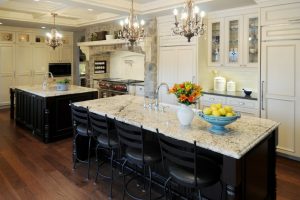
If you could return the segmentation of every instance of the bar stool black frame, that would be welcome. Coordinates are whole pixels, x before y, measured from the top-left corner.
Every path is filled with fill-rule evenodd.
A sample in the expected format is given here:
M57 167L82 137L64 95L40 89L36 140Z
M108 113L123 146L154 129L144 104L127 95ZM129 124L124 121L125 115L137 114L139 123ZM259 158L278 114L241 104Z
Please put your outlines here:
M108 115L103 116L90 112L89 113L89 118L91 129L93 135L97 136L97 143L95 151L96 151L97 169L95 180L95 182L97 182L98 176L110 181L110 188L109 199L113 198L112 197L112 193L113 173L113 162L119 148L119 144L117 139L117 135L116 131L109 122L107 116ZM100 163L99 156L98 155L99 150L103 150L105 151L109 154L108 158L110 161L111 172L109 176L105 175L100 172L100 168L104 163L105 165L105 161L104 161ZM114 136L113 134L115 134L115 138Z
M118 121L114 118L116 128L118 133L120 152L123 162L121 166L121 171L123 178L123 200L125 197L125 193L132 198L136 200L140 200L142 199L135 196L128 191L128 186L138 175L137 170L131 172L126 174L124 172L127 163L133 164L137 167L141 167L144 172L143 177L145 182L146 178L146 170L148 167L149 182L148 191L149 199L151 199L152 181L152 170L151 166L156 163L160 162L161 156L159 151L155 152L155 150L151 152L151 151L147 150L144 139L144 134L143 127L137 127ZM135 172L135 176L133 176L126 182L125 177ZM145 184L144 187L145 190Z
M71 107L72 119L74 136L73 137L73 169L76 169L76 163L78 162L88 164L87 177L88 181L90 177L90 165L91 161L90 159L91 147L91 143L93 136L92 132L90 130L89 126L88 107L84 108L85 107L78 107L74 105L71 102ZM82 160L78 158L77 151L77 144L76 144L78 136L88 137L88 156L87 161Z
M219 182L221 183L221 192L220 197L222 200L223 185L220 179L221 170L217 163L209 158L203 156L197 155L197 151L196 140L193 144L183 141L177 140L159 133L159 131L157 130L161 151L163 167L170 174L164 185L165 196L167 200L167 187L170 194L171 192L171 188L167 186L173 181L179 185L190 189L194 189L198 192L197 196L199 200L203 199L202 198L201 193L201 189L205 187L211 186Z

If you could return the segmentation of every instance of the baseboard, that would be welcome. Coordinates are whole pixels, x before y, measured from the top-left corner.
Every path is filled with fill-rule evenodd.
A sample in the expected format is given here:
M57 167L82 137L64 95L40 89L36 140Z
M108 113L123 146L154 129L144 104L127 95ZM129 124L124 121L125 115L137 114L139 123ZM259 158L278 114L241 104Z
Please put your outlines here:
M276 152L277 156L285 157L286 158L300 162L300 158L298 157L293 156L286 154L278 152L277 153Z

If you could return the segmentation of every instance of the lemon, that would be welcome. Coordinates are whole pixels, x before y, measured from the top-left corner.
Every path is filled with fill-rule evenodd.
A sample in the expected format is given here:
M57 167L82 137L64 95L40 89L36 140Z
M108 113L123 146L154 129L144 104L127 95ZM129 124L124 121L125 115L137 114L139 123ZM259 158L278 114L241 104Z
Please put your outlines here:
M210 107L212 111L215 111L219 109L215 106L217 105L214 105Z
M233 110L231 106L225 106L224 109L225 109L227 113L231 113Z
M226 112L227 113L225 109L226 108L221 108L218 110L222 116L226 116Z
M212 109L210 108L204 108L203 113L206 115L211 115L212 113Z
M222 108L222 104L221 103L217 103L219 104L216 104L216 106L218 109Z
M226 115L226 117L231 117L235 115L231 112L228 112Z
M212 113L212 115L217 117L221 116L220 112L217 110L213 110Z

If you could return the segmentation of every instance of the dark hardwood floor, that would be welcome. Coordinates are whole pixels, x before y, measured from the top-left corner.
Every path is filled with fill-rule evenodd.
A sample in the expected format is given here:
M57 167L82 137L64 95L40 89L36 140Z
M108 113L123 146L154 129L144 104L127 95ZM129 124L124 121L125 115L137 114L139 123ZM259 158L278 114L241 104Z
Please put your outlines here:
M99 180L98 184L95 184L93 179L88 181L85 179L86 175L86 167L81 165L74 171L72 169L72 139L70 138L50 144L44 144L31 135L29 131L18 126L9 118L9 110L0 110L0 200L19 199L25 200L56 199L80 199L84 200L89 199L107 199L108 189L108 184L104 181ZM296 200L300 199L300 163L280 157L277 157L277 199L284 200ZM122 190L121 179L118 179L113 186L114 199L121 199ZM90 175L94 176L95 172L95 162Z

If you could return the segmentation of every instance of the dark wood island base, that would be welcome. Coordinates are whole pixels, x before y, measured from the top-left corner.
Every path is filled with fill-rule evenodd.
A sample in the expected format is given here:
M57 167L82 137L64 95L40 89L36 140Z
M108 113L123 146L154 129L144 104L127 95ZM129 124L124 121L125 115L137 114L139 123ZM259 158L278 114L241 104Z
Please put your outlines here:
M60 95L50 96L42 96L26 91L17 88L14 90L16 101L16 106L15 119L17 123L23 125L31 130L33 135L37 136L45 143L51 142L56 140L62 138L72 135L73 131L70 106L69 107L70 102L76 102L95 99L98 97L98 92L93 89L90 91L79 93L64 94Z

